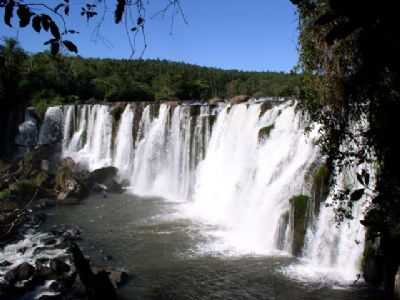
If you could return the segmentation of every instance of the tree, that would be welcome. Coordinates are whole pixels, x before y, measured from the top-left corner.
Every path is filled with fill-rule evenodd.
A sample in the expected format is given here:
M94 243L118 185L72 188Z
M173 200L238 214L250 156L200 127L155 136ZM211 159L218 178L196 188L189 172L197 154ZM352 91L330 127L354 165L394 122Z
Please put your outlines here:
M304 88L301 93L303 106L315 121L323 125L322 138L320 144L332 163L334 161L343 165L353 163L360 164L368 160L368 153L374 152L378 166L377 181L372 202L362 224L367 227L368 236L372 238L380 237L380 246L383 256L385 299L393 299L394 278L399 265L400 241L400 146L395 137L400 111L400 63L398 56L400 49L400 38L394 1L355 1L325 0L312 1L306 0L292 0L298 7L300 19L300 65L304 73ZM338 204L351 206L352 202L361 198L364 190L337 194ZM345 142L363 140L360 151L340 146ZM360 122L366 117L370 126L356 132L352 128L353 124ZM365 184L370 175L365 171L357 177ZM339 218L343 212L347 216L346 210L341 208L338 212Z

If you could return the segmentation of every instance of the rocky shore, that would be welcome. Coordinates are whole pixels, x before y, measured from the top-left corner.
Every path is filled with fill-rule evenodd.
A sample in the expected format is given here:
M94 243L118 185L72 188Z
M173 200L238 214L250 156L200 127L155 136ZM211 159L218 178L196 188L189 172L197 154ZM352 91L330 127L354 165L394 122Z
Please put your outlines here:
M22 159L0 165L0 299L117 299L116 288L126 280L128 274L124 271L114 270L109 267L92 267L89 259L85 257L78 245L81 235L81 229L74 226L59 225L46 232L40 229L46 218L45 209L50 206L72 204L78 204L92 193L101 193L106 197L108 193L122 193L122 186L116 181L117 169L111 167L99 169L92 172L86 171L69 158L60 160L54 157L55 150L52 146L47 145L38 147L26 154Z

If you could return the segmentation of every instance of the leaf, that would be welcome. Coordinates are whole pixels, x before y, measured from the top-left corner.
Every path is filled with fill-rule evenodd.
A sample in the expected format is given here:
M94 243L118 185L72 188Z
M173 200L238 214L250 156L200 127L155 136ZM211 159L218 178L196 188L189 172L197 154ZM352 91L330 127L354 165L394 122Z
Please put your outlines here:
M41 18L42 22L42 26L45 31L48 31L50 27L50 23L52 22L51 18L47 15L43 14Z
M37 15L33 18L32 22L32 26L35 31L39 33L41 30L41 17L38 15Z
M329 13L324 14L317 19L314 24L316 26L321 26L326 25L336 20L337 19L337 15L331 12L327 12Z
M123 14L125 10L126 0L117 0L117 6L115 12L115 23L117 24L121 22Z
M50 30L51 32L54 37L55 38L59 40L61 37L59 29L57 25L54 21L51 21L50 24Z
M344 23L335 26L329 31L325 38L326 41L328 45L333 45L333 43L337 40L341 40L345 38L354 32L359 26L358 24L354 22L349 21Z
M44 45L48 45L57 41L57 40L53 38L54 39L47 40L49 41L44 42Z
M66 41L63 41L64 46L71 52L78 53L78 49L74 43L68 40L64 40Z
M66 6L64 10L65 15L67 15L68 17L69 13L69 6Z
M59 53L60 45L58 41L53 41L50 45L51 54L54 55L58 54Z
M137 25L142 25L144 22L144 18L140 16L141 17L138 17L137 21Z
M356 201L360 200L360 198L364 195L364 191L366 190L363 189L359 189L352 192L352 193L350 197L351 201Z
M22 28L27 26L30 22L30 21L32 14L29 8L25 5L19 5L17 10L17 14L20 20L19 21L19 26L22 27Z
M11 20L13 16L13 12L15 4L14 1L9 1L5 7L4 16L4 21L7 26L12 27L11 22Z

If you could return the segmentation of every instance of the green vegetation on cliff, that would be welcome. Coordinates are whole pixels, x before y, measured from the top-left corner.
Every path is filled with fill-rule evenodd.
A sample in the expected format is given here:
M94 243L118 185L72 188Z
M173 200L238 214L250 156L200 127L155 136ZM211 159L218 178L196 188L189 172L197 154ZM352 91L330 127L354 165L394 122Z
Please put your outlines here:
M247 72L235 70L224 70L162 60L147 60L85 59L78 57L53 56L48 53L41 53L30 55L25 54L15 41L6 40L0 50L1 61L10 62L0 66L9 74L13 74L12 78L19 78L15 84L9 84L10 78L6 77L0 80L0 97L2 101L8 100L9 95L14 95L13 100L33 104L42 112L49 105L68 103L91 101L147 101L171 99L190 100L206 100L216 97L227 98L242 94L256 97L269 96L293 96L298 88L300 76L294 73L272 72ZM13 94L18 93L18 98Z

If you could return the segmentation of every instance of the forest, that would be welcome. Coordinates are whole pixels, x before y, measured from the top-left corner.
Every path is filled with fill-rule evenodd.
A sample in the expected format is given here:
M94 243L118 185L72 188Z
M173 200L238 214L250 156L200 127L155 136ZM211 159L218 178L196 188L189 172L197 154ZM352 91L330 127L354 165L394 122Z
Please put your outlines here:
M3 60L3 70L0 85L0 93L3 99L19 99L19 103L29 103L33 105L42 113L50 105L74 103L98 102L103 100L108 102L123 101L131 102L136 101L183 100L207 100L214 97L227 98L242 94L257 97L274 96L285 97L294 95L300 78L296 73L270 72L247 72L235 70L226 70L204 67L178 62L164 60L124 59L105 59L74 57L58 55L52 55L48 52L29 54L19 47L16 41L6 39L0 49Z

